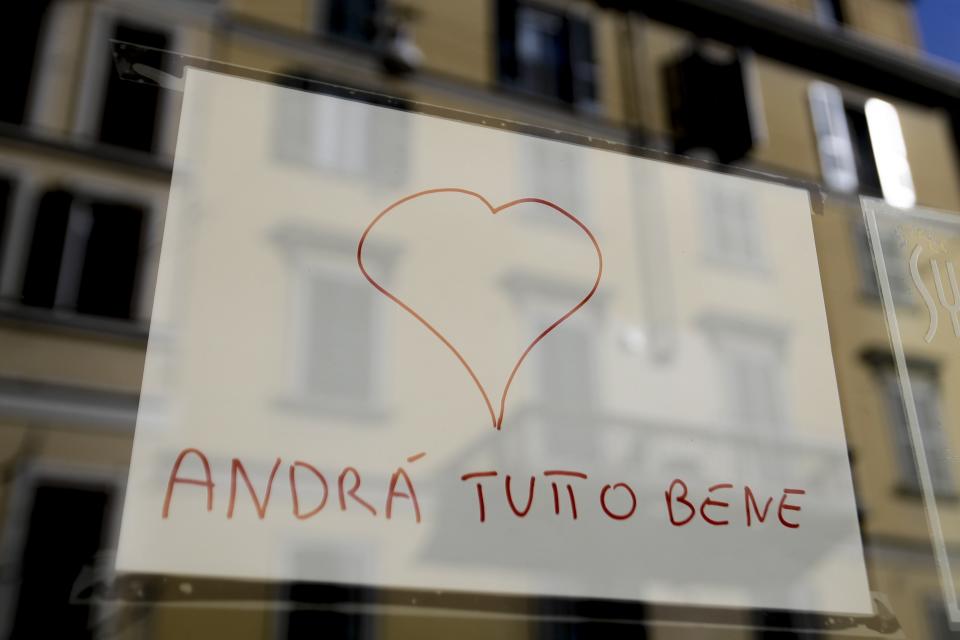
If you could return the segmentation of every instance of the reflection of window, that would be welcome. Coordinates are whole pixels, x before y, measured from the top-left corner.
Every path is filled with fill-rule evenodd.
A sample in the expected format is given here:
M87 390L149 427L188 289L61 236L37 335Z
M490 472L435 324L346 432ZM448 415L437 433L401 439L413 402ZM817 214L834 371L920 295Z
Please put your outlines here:
M50 0L32 0L21 2L5 2L0 5L0 59L5 60L4 69L3 98L0 102L0 121L19 124L24 121L31 88L31 81L34 71L34 65L44 17L50 4Z
M144 212L141 207L127 203L87 198L61 190L47 191L40 199L27 261L22 290L22 303L32 306L73 310L80 313L123 318L130 318L137 271Z
M880 229L879 233L889 282L893 296L898 304L911 304L913 300L913 286L910 276L906 257L901 246L901 241L895 230ZM879 283L868 237L868 231L862 221L854 221L852 231L856 247L862 290L871 297L880 297Z
M940 495L952 495L956 492L949 463L949 450L940 411L941 398L938 371L933 365L912 363L908 365L911 386L924 451L934 492ZM889 419L892 426L901 481L906 488L912 491L919 491L921 487L897 372L889 357L879 361L877 365L883 387Z
M508 420L531 419L536 447L554 465L565 459L571 463L578 457L595 456L601 446L596 429L601 409L599 353L598 335L601 331L601 316L604 306L603 296L598 293L585 308L553 329L529 355L528 363L532 396L533 414L529 413L523 403L512 404L508 410ZM528 319L527 330L531 336L538 334L569 310L569 304L583 296L582 288L572 281L558 280L546 274L519 270L506 273L502 284L515 305L520 316ZM521 378L528 377L521 368Z
M815 0L815 14L818 20L824 24L829 25L841 25L845 23L845 15L842 4L843 0Z
M881 191L879 175L872 142L865 112L862 107L856 105L844 104L844 111L848 126L850 141L853 147L855 163L860 192L868 194L880 195Z
M546 198L583 220L586 213L586 188L587 184L586 169L582 161L582 152L573 146L563 145L550 145L533 142L520 145L520 150L523 174L526 180L524 193L534 197Z
M554 98L584 107L594 106L596 98L596 67L591 22L567 13L531 3L500 0L498 7L499 69L501 80L509 85L540 96Z
M779 351L770 344L757 341L744 340L730 346L725 356L726 364L731 385L734 414L737 419L745 424L756 425L773 425L780 422L783 417L780 379L782 366L779 360Z
M738 319L711 316L704 320L704 328L713 340L719 357L723 381L727 390L727 413L737 426L769 428L781 425L786 421L786 413L783 376L785 364L783 360L784 338L782 332L772 327L758 326Z
M579 453L588 456L595 448L595 432L590 428L596 409L594 358L596 349L595 340L589 323L567 322L556 328L539 346L539 372L538 381L540 397L545 409L548 450L568 455Z
M927 600L927 605L926 610L927 616L928 632L925 636L930 640L955 640L960 637L960 633L952 629L950 624L948 612L945 607L942 595L932 595Z
M809 89L810 108L817 137L823 180L827 187L838 192L880 194L895 206L911 206L915 200L913 181L898 115L893 105L877 99L869 99L866 103L846 101L838 87L821 82L814 82Z
M375 395L374 381L375 355L374 350L379 341L375 338L374 290L359 279L319 271L305 275L302 285L304 312L300 349L301 391L305 397L332 398L349 403L368 404Z
M309 109L304 109L300 121L301 127L298 131L288 119L285 129L289 134L284 136L281 152L287 157L317 168L338 170L348 173L361 173L367 166L369 149L369 112L352 103L331 98L316 98L311 100ZM302 97L298 96L290 100L303 101Z
M273 235L291 269L291 288L292 342L288 345L289 379L284 402L298 409L364 418L377 417L383 409L384 333L382 313L384 309L383 300L357 270L355 239L342 237L334 233L321 233L308 227L293 226L280 229ZM364 259L372 273L387 274L394 254L376 245L365 246Z
M154 84L134 82L120 77L116 69L112 52L106 52L107 78L99 129L99 140L108 144L144 151L153 151L155 147L159 118L160 88ZM168 48L169 35L164 32L120 22L115 26L112 37L119 41L130 42L152 48L163 50ZM142 51L139 63L159 69L163 69L161 52Z
M31 507L27 516L25 542L20 559L17 574L19 588L12 622L11 637L37 637L60 638L89 637L98 612L91 605L92 600L76 602L69 596L78 585L78 576L83 576L85 567L93 565L97 554L107 542L106 533L113 497L109 492L100 488L79 486L75 483L42 481L32 490ZM64 522L71 522L68 536L64 532Z
M0 176L0 267L2 267L4 260L4 251L7 233L6 230L7 226L8 212L12 204L13 181L8 178Z
M287 545L289 561L294 567L295 574L304 578L289 585L286 601L293 603L308 603L315 604L349 602L361 602L372 596L372 590L360 590L343 585L310 583L305 581L317 575L348 574L370 566L373 560L369 551L362 552L348 543L336 545L322 545L315 542L303 542ZM362 640L380 637L373 616L358 612L349 613L342 611L306 606L292 608L289 613L278 620L281 627L275 637L291 640L314 640L318 638L349 638Z
M393 118L389 112L372 115L371 109L359 102L335 97L283 91L277 95L275 150L280 160L327 172L367 179L378 184L391 185L403 182L406 170L405 154L408 131L406 119ZM283 85L315 92L321 85L308 78L285 77ZM402 106L393 100L389 106Z
M756 210L754 198L748 190L740 188L735 185L710 182L705 188L701 207L704 250L707 258L732 265L751 268L760 268L764 266L761 221Z
M376 17L382 0L327 0L321 3L320 19L325 22L319 26L331 35L362 43L372 43L376 37L377 31ZM326 11L321 10L326 3Z

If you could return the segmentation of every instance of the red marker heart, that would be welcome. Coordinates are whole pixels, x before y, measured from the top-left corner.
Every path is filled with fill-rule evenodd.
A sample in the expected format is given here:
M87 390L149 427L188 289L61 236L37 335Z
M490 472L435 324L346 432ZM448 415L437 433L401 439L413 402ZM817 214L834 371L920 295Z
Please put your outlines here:
M593 233L574 215L553 203L542 198L523 198L507 202L498 206L494 206L480 194L463 188L437 188L418 192L395 201L377 214L365 229L360 238L357 249L357 261L360 270L368 281L380 292L415 318L446 346L464 367L479 391L486 405L494 428L499 430L502 426L508 392L517 373L529 353L542 339L586 304L593 296L597 290L602 276L603 258L600 247ZM500 395L499 412L495 411L487 391L468 362L454 345L428 321L407 304L376 281L365 268L363 261L363 252L364 244L373 228L386 216L397 207L414 199L438 193L460 193L480 200L494 216L516 205L527 203L537 203L545 206L575 223L591 241L596 252L598 261L596 278L591 288L581 300L546 328L529 343L515 363Z

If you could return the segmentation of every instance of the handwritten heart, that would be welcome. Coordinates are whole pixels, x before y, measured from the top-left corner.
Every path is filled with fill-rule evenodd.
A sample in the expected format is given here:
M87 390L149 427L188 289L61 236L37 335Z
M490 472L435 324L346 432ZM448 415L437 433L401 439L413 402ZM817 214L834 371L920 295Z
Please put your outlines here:
M465 369L479 391L486 405L494 428L498 430L502 429L508 392L521 366L534 347L546 336L585 305L597 291L603 273L603 255L598 242L589 228L574 215L556 204L542 198L521 198L495 206L480 194L467 189L450 187L425 190L404 197L394 202L378 213L363 231L357 246L357 261L360 271L373 287L416 319L448 348ZM591 242L597 254L597 274L592 286L583 298L536 336L526 347L513 366L500 396L499 413L495 410L489 394L469 363L451 341L414 309L379 283L366 269L363 260L364 245L373 228L386 216L401 205L415 199L439 193L459 193L478 199L494 216L519 204L534 203L548 207L558 214L566 217L578 226Z

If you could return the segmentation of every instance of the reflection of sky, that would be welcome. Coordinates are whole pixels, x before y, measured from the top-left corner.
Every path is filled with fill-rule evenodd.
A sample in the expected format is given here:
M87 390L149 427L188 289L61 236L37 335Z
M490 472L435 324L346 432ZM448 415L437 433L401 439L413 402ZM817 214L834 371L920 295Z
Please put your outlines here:
M918 21L922 39L923 48L929 53L936 56L960 63L960 13L960 0L917 0L916 4Z

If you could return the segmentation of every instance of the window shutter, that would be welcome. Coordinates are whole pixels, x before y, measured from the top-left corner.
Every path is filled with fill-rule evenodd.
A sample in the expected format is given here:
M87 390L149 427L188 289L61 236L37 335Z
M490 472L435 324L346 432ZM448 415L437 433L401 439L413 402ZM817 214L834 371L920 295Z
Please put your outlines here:
M900 122L895 107L887 102L875 98L867 101L865 111L870 137L882 191L885 200L893 206L908 208L916 203L915 191Z
M370 291L360 283L319 275L312 278L310 285L306 326L310 328L305 337L306 361L304 392L323 398L362 403L371 399L373 389L374 307L375 301Z
M858 182L856 164L841 92L834 86L820 82L814 82L810 87L808 92L813 122L816 134L823 178L827 187L833 190L843 192L853 192L858 188Z

